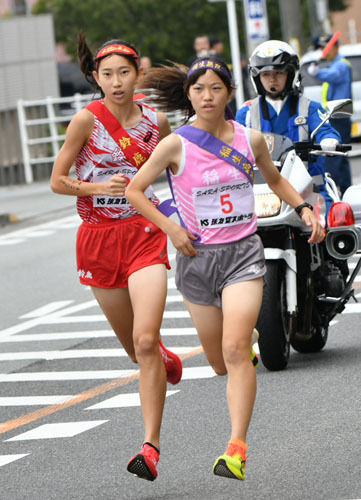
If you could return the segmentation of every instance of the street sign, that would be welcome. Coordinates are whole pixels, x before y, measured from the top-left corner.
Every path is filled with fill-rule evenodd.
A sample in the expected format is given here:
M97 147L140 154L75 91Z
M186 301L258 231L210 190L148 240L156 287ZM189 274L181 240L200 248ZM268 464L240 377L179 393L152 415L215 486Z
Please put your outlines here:
M243 0L245 23L247 33L248 45L248 50L250 54L256 46L269 39L269 34L267 12L265 0Z

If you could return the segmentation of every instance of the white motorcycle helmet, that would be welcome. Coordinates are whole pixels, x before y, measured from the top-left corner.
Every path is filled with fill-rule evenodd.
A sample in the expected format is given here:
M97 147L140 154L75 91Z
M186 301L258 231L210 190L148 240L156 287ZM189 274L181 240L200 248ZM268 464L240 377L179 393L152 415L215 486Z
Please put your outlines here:
M269 40L259 45L253 52L249 60L249 72L253 87L258 95L268 95L275 98L293 94L298 95L301 90L301 86L299 70L299 59L296 53L290 45L282 41L276 40ZM260 80L260 74L267 71L283 71L289 73L284 90L280 93L267 93Z

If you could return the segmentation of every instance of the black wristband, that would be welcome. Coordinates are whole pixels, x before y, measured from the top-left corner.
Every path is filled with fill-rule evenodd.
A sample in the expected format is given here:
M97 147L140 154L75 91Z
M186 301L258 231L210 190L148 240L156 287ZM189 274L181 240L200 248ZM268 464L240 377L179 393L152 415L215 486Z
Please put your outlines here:
M313 212L313 206L310 204L306 202L303 203L296 207L295 208L296 213L300 216L298 217L302 217L301 215L302 209L306 207L312 210Z

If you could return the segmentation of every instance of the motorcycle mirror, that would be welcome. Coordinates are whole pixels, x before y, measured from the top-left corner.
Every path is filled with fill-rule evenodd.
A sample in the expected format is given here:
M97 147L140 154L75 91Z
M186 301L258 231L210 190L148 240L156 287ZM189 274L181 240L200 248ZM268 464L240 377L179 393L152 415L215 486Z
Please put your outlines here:
M353 105L351 99L337 99L339 100L328 101L326 108L327 113L329 113L331 117L340 118L345 118L351 116L353 112Z
M313 140L318 131L331 116L340 118L347 117L351 115L353 111L352 100L350 99L340 99L338 100L334 100L327 103L325 116L321 123L317 126L311 134L310 138Z

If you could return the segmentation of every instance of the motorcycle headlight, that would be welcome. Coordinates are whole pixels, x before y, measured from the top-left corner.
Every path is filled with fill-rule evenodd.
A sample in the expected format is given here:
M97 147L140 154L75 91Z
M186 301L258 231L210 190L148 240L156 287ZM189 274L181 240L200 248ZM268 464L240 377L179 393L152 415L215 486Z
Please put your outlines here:
M255 194L255 211L258 218L264 218L278 215L280 211L281 206L281 202L280 198L276 195L272 193L266 194Z

